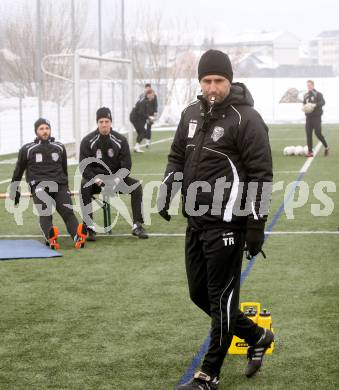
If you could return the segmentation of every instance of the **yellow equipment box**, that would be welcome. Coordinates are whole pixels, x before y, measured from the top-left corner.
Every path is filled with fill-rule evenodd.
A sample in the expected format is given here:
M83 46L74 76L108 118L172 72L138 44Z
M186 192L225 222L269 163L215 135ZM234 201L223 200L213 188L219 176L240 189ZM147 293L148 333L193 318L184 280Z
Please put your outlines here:
M240 310L244 312L245 315L260 326L268 329L273 331L271 313L264 308L261 312L261 307L260 303L256 302L242 302L240 305ZM228 351L229 354L247 354L248 344L244 340L237 337L233 336L232 342L230 347ZM274 342L272 342L271 347L267 349L266 354L272 354L274 347Z

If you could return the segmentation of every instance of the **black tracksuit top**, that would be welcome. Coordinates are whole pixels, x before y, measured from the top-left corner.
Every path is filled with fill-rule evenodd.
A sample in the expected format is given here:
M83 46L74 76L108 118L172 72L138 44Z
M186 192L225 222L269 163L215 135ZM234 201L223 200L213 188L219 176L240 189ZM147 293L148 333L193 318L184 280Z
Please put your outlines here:
M156 96L153 100L149 100L147 97L143 96L145 97L139 99L136 104L134 108L132 110L130 116L131 119L144 120L148 120L149 116L153 116L157 109L157 105Z
M125 168L131 171L131 157L128 142L126 138L118 132L111 129L109 135L101 135L97 128L82 139L80 147L80 162L89 157L98 159L98 162L93 162L87 166L83 173L82 172L84 179L89 180L98 175L107 175L116 173L121 168ZM108 166L109 171L104 165L100 163L101 161Z
M314 89L313 90L308 92L304 95L304 99L303 104L310 103L315 103L316 105L314 109L311 113L305 113L306 117L311 117L309 118L321 116L323 113L323 109L321 108L325 105L325 101L323 95L319 92Z
M189 218L199 225L207 225L219 222L234 226L245 225L248 217L235 216L232 212L236 200L242 192L240 183L258 182L260 187L263 182L271 183L273 178L271 152L268 135L268 129L260 115L253 107L253 98L243 83L233 83L228 97L221 103L214 105L211 115L207 114L209 108L204 99L200 97L183 111L168 158L168 163L165 174L165 182L171 183L175 172L183 172L182 194L185 200L189 185L196 181L207 181L211 186L212 192L197 191L196 205L212 205L216 179L225 177L230 186L224 193L220 215L212 215L211 210L204 215ZM260 190L253 201L254 212L248 216L254 221L266 220L266 215L260 215L259 210L261 194Z
M59 184L68 185L67 160L67 156L65 148L63 144L59 142L56 142L54 138L49 138L46 142L37 138L31 143L26 144L19 150L18 158L12 179L12 182L21 180L23 174L26 170L26 180L32 187L43 181L53 181Z

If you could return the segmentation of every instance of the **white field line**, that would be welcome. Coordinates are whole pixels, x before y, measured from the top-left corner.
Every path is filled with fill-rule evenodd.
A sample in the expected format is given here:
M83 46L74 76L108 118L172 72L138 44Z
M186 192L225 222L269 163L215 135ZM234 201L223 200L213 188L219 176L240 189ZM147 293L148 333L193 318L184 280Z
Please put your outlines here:
M151 142L151 146L153 145L162 143L167 142L173 140L174 137L168 137L170 138L166 138ZM17 159L16 158L12 158L12 159L0 161L0 164L16 164ZM68 160L68 164L71 165L77 165L78 163L78 162L76 159L72 158L69 159ZM139 146L144 147L147 145L143 144L145 145L141 145Z
M281 170L283 171L275 171L272 173L277 174L283 174L281 173L288 174L294 173L298 173L301 171L291 171L285 170L287 171Z
M304 141L305 143L305 137L299 138L275 138L271 136L270 137L270 141Z
M312 157L308 157L302 168L300 169L300 173L306 173L313 161L316 156L321 148L322 144L323 143L319 142L314 149L313 154L314 152L314 156Z
M173 140L173 137L168 137L170 138L166 138L155 141L150 144L152 145L167 142ZM13 159L9 160L5 160L1 162L0 163L5 164L15 164L17 160L16 159ZM145 176L161 176L164 174L162 173L157 174L155 173L147 174L143 173L145 174L136 174L134 175ZM68 159L68 164L71 165L77 165L78 163L75 159L71 158L72 159ZM0 184L3 184L11 181L11 179L7 179L3 181L0 181ZM147 145L141 145L141 147L145 147Z
M283 231L269 232L265 232L265 234L270 235L282 235L280 236L287 235L339 235L339 230L337 231ZM0 235L0 239L13 238L43 238L43 234L29 234L27 235L14 234L10 235ZM97 237L109 238L110 237L126 237L136 239L138 238L129 233L114 233L112 234L97 234ZM152 237L185 237L185 233L147 233ZM60 234L59 238L60 237L71 237L67 234Z
M166 138L155 141L151 141L151 146L157 144L162 143L173 140L174 137L168 137L170 138ZM142 144L142 145L139 146L141 147L146 147L146 144Z

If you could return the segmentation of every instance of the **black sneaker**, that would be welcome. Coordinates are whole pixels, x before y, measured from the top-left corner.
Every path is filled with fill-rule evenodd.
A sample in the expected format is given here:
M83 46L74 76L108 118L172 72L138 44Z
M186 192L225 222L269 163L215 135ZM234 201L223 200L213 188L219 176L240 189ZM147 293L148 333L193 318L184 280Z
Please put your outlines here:
M88 241L95 242L96 240L96 232L93 230L89 228L87 228L87 237L86 241Z
M136 236L140 239L147 239L149 237L145 230L141 224L142 223L138 223L134 224L137 225L133 228L132 233L135 237Z
M256 344L248 348L247 355L248 363L244 374L248 377L252 377L261 367L263 363L264 354L274 340L274 334L269 330L264 328L264 333Z
M191 381L185 384L180 385L176 386L176 390L215 390L218 388L219 380L217 377L212 378L212 377L208 375L201 371L200 371L196 373Z

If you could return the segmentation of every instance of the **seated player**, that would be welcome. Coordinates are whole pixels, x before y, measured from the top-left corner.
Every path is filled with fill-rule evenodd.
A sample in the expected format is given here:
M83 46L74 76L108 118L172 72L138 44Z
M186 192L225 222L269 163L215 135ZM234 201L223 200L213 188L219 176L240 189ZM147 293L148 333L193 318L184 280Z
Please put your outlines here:
M79 224L73 212L70 192L68 188L67 156L65 146L61 143L56 141L51 135L51 128L50 123L47 119L39 118L34 125L36 136L34 141L25 145L20 149L15 169L13 174L10 192L10 197L18 205L20 197L19 184L24 172L26 172L26 180L30 187L34 203L39 215L39 222L46 241L46 245L53 249L59 249L59 245L58 241L59 231L57 227L53 226L52 209L53 205L64 221L68 232L74 241L75 248L84 248L87 232L83 224Z
M106 107L102 107L97 110L96 117L98 128L84 137L80 146L80 168L83 177L81 185L81 203L83 218L88 230L88 241L96 241L96 236L91 205L93 195L101 192L105 185L116 188L117 193L131 193L131 203L133 218L133 223L132 234L144 240L149 237L142 225L143 221L142 208L142 188L140 183L127 174L123 177L119 177L119 171L122 169L129 173L131 169L131 158L129 146L125 137L112 129L112 118L110 109ZM86 159L92 160L88 164ZM128 192L125 190L133 188Z

